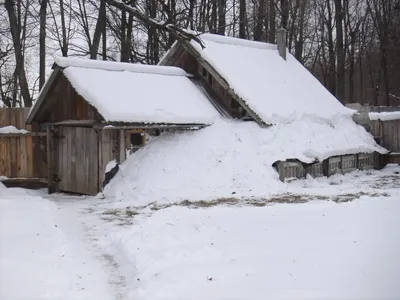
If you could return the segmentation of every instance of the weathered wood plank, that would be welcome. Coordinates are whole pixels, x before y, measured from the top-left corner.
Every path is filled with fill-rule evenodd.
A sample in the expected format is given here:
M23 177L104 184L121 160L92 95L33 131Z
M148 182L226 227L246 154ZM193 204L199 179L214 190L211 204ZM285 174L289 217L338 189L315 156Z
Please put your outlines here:
M123 129L119 130L119 163L121 163L125 161L126 159L126 155L125 138L125 134Z
M11 160L9 158L9 139L0 139L0 176L5 176L9 177L10 173L10 162Z
M97 170L98 190L101 191L102 189L102 183L104 179L104 177L103 172L104 174L103 167L103 156L104 150L102 145L103 141L103 130L99 130L101 131L98 131L98 138L97 142L98 146L98 163L97 161L98 166Z
M33 163L33 147L32 136L27 136L26 139L26 167L27 177L33 177L34 172ZM40 163L40 157L35 158L37 159L38 163Z
M53 149L53 135L52 130L49 125L47 128L47 154L48 162L47 160L48 172L47 176L48 180L48 192L49 194L54 192L53 176L54 172L53 157L54 156Z
M89 146L89 153L88 151L87 155L89 158L89 174L86 176L89 176L90 184L90 194L94 195L98 193L100 190L98 180L99 167L98 162L99 151L98 144L98 137L94 129L90 129L90 137L91 135Z

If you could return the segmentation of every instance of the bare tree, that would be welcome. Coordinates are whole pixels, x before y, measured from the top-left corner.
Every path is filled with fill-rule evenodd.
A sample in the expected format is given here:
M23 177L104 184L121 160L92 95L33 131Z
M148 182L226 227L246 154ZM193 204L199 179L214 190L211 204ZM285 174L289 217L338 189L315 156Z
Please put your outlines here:
M23 41L26 33L26 28L27 12L25 12L25 16L22 18L17 18L16 11L21 11L21 9L16 6L14 0L5 0L4 5L7 11L9 20L10 30L12 37L15 56L16 65L15 70L15 82L18 78L19 85L25 106L28 107L32 106L32 101L29 90L28 82L26 76L24 65ZM29 7L29 1L26 2L26 7ZM17 6L21 5L20 0Z
M48 0L41 0L40 5L40 43L39 41L40 47L40 57L39 78L39 88L40 90L43 86L45 82L45 78L46 58L46 18L47 6Z

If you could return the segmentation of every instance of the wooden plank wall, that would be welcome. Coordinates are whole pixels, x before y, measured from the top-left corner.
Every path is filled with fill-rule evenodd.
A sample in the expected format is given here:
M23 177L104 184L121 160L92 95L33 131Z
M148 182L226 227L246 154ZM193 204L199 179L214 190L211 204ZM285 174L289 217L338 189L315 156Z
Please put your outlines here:
M97 194L99 190L98 182L98 138L97 134L93 128L59 126L56 130L57 134L54 135L54 172L60 181L58 183L57 189L61 191L68 192L93 195Z
M46 156L45 145L46 141L45 137L35 136L29 134L18 136L9 136L0 134L0 176L5 176L11 178L46 178ZM0 127L10 126L14 126L18 129L32 130L31 126L25 124L25 120L29 112L29 108L0 108Z
M370 131L375 137L379 137L381 140L381 145L387 149L393 152L400 152L400 120L395 120L385 121L375 120L371 122ZM387 112L400 111L400 107L394 107L376 106L371 108L371 112Z

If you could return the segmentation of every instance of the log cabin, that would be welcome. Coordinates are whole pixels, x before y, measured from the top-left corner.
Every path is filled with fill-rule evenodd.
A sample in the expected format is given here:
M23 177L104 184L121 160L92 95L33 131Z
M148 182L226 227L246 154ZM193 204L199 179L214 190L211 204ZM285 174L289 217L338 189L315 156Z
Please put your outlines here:
M67 192L94 195L101 191L103 184L107 163L116 160L120 165L128 155L145 144L147 136L156 135L163 131L180 130L195 130L211 124L213 118L219 115L205 94L198 89L191 76L181 69L174 67L151 66L89 60L73 58L56 58L52 73L42 89L38 98L27 118L27 122L42 131L47 131L48 177L49 192Z
M284 130L285 125L306 119L315 127L320 122L333 128L336 138L343 142L343 149L329 149L328 143L322 160L311 153L303 153L285 157L274 163L282 181L287 177L303 177L307 174L328 176L338 172L346 172L359 168L365 169L377 167L377 152L383 153L387 150L377 146L372 137L365 139L365 133L351 119L354 111L345 107L302 65L285 48L285 31L280 31L277 45L203 33L199 37L205 45L200 45L194 41L178 40L161 60L158 66L152 66L71 58L56 58L51 75L40 92L39 96L27 119L27 123L47 132L48 182L50 192L68 192L93 195L101 191L109 162L122 163L128 154L143 146L149 136L156 135L163 131L196 130L212 125L217 118L235 119L239 121L255 122L262 128L276 125ZM326 141L325 137L317 134L306 131L302 133L309 144L320 143L319 139ZM345 147L348 140L360 141L356 148ZM346 126L340 123L341 118L346 120Z

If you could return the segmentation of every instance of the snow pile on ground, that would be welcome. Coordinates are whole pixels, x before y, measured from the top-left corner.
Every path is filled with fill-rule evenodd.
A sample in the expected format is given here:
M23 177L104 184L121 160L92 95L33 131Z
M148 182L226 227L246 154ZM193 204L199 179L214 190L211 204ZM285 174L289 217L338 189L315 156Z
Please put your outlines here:
M106 186L105 196L119 200L128 201L135 205L145 205L151 202L167 203L182 200L211 200L222 197L263 197L285 191L287 187L278 180L278 175L272 166L275 161L296 158L308 163L335 155L379 151L384 151L362 127L355 124L350 118L328 123L322 120L308 118L301 121L273 126L269 128L262 128L253 122L240 122L221 119L210 127L195 132L167 133L153 140L128 158L112 181Z
M18 129L14 126L10 125L11 126L0 127L0 134L26 134L30 132L24 129Z
M400 294L398 279L400 275L400 237L398 230L400 223L400 166L392 166L381 171L360 172L319 179L318 183L309 180L299 181L299 185L310 184L299 189L297 182L293 188L306 194L311 190L320 189L333 197L299 204L268 204L263 207L259 205L220 205L208 207L199 203L196 209L178 205L159 210L143 209L131 218L132 225L120 225L121 214L114 210L115 224L110 213L109 222L103 222L101 227L96 227L101 245L116 257L129 287L126 299L191 299L380 299L397 298ZM342 195L344 201L354 201L338 203L330 200Z
M389 120L400 120L400 111L395 111L397 112L370 112L369 114L369 118L372 120L391 121Z
M276 45L260 42L243 40L241 39L210 34L201 34L200 37L206 45L204 49L195 41L190 42L196 50L207 62L211 64L228 83L233 90L245 101L247 105L261 117L266 123L273 124L301 119L306 115L312 115L327 119L337 116L351 115L355 112L345 107L298 61L288 52L286 61L280 57Z
M250 132L259 128L256 124L244 123L234 126L232 121L220 121L210 127L195 132L173 133L166 133L155 139L127 158L127 161L120 166L120 170L107 186L105 192L106 197L115 197L123 200L128 199L138 205L145 205L152 201L163 202L190 199L207 200L222 197L240 197L248 195L268 195L270 191L275 192L285 187L278 180L278 175L272 170L272 163L265 163L260 159L256 142Z
M90 299L113 299L108 282L108 274L102 270L101 263L95 258L96 253L90 249L85 249L85 237L82 228L77 228L76 224L81 216L77 214L66 214L64 217L55 203L41 197L44 193L37 191L30 191L17 188L5 188L0 182L0 299L14 300L25 299L54 299L67 300Z

